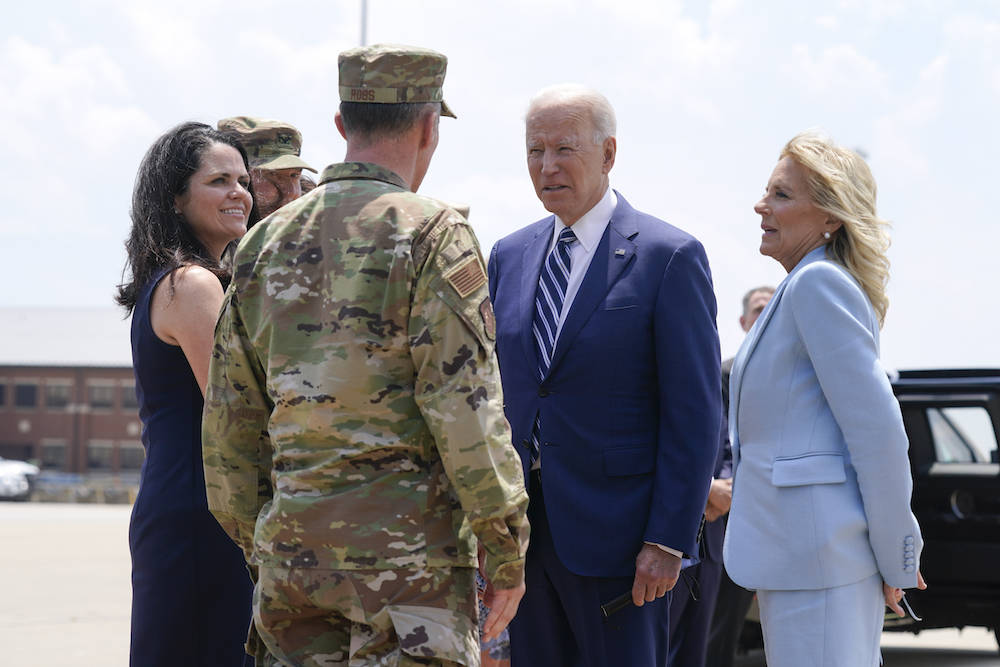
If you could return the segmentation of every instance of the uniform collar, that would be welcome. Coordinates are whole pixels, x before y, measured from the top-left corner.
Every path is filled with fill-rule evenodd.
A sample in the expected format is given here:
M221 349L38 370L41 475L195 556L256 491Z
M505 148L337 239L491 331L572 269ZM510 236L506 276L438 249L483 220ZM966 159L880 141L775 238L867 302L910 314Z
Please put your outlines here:
M337 180L353 180L362 179L382 181L399 187L403 189L408 189L404 180L393 171L377 164L365 162L345 162L330 165L323 170L319 183L322 184Z

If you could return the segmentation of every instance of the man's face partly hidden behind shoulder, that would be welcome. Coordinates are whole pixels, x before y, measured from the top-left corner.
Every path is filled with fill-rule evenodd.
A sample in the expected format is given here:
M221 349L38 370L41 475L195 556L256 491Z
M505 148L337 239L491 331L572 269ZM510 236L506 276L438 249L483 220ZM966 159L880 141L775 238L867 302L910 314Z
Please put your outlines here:
M750 297L748 303L747 310L740 318L740 324L744 332L748 332L763 311L773 295L773 292L768 290L756 290Z
M571 225L597 204L608 187L608 173L614 161L615 139L604 139L603 145L594 143L595 130L589 109L578 104L555 103L530 110L526 122L526 141L528 169L536 194L547 210L557 215L566 225Z
M279 208L301 196L302 190L300 181L302 168L291 168L274 170L264 169L252 169L251 174L257 206L262 218L268 216Z

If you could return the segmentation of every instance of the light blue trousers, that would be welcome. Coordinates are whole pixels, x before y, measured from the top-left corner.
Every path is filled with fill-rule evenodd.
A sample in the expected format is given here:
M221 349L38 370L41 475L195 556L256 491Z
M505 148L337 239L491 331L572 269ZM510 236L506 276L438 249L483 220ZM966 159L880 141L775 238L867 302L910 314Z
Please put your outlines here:
M881 664L880 641L884 616L884 600L881 575L876 574L859 582L839 587L815 590L758 590L757 595L764 639L767 667L877 667Z

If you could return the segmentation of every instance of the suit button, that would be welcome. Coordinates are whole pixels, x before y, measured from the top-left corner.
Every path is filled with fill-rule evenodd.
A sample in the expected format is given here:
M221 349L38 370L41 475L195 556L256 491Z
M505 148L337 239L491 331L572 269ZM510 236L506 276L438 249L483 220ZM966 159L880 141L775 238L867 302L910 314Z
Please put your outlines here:
M914 538L911 536L907 536L904 540L904 544L908 545L912 545L914 542Z
M538 394L539 397L547 397L550 392L545 388L543 387L539 389Z

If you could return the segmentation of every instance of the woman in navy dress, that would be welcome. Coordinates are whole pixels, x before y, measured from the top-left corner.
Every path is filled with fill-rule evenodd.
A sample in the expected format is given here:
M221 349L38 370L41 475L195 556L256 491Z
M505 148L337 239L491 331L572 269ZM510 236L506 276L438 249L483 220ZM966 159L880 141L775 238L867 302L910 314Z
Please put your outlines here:
M132 314L131 340L145 458L129 530L133 588L130 660L131 666L253 665L244 648L251 616L252 584L241 551L225 534L207 508L201 448L201 416L215 323L229 273L223 260L227 247L245 233L249 222L256 219L245 153L235 138L200 123L184 123L160 137L146 153L136 179L131 210L132 229L126 245L130 280L119 287L117 301Z

